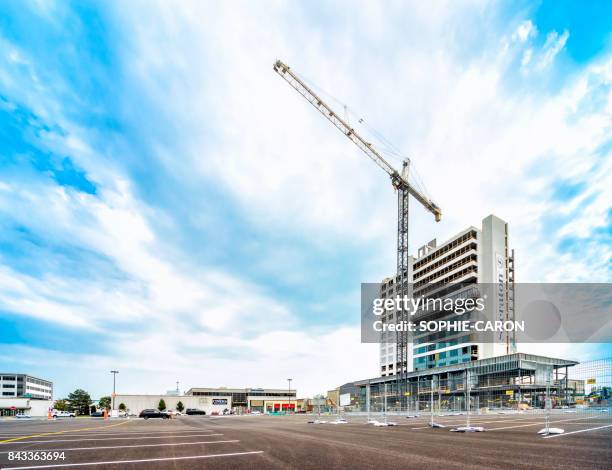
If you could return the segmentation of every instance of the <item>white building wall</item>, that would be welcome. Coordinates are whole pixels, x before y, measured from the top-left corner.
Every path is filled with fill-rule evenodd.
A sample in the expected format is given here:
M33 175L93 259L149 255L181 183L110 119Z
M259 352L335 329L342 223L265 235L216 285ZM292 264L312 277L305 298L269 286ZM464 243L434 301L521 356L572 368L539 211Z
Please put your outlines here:
M232 408L231 397L225 396L187 396L151 395L122 395L118 394L115 398L115 406L118 408L121 403L124 403L129 411L138 415L143 409L157 409L160 399L164 400L167 409L176 410L176 404L181 401L185 409L190 408L196 408L204 411L208 414L215 412L223 413L223 410Z
M8 410L14 407L19 411L23 410L23 414L25 414L34 417L43 417L47 416L48 410L53 407L53 400L41 400L26 398L0 398L0 409Z

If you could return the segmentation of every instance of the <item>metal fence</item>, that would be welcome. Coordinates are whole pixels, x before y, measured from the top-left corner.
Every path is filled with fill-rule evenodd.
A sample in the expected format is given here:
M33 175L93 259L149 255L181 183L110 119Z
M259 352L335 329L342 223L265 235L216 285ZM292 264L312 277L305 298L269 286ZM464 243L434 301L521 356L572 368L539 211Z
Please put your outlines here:
M430 423L469 426L475 423L481 428L511 429L532 426L535 432L542 430L542 434L585 432L612 426L612 358L581 363L573 366L554 367L543 364L523 365L513 370L479 369L469 369L437 372L433 369L428 376L412 377L403 384L398 395L397 382L376 383L361 389L360 405L350 410L371 416L389 415L428 418Z

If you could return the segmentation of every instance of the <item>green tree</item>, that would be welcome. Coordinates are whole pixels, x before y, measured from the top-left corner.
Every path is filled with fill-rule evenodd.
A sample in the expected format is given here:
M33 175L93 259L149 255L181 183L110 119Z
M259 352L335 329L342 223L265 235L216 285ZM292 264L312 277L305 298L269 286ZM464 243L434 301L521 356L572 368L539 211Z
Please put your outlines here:
M125 411L126 409L126 405L124 403L120 403L118 407L119 410L121 411Z
M176 410L180 412L182 412L184 410L184 406L182 402L183 401L178 401L176 405Z
M53 406L54 409L60 411L67 411L69 407L69 405L65 399L60 399L56 401L55 402Z
M81 389L77 389L69 394L68 399L70 403L70 408L74 411L80 414L85 415L89 415L89 407L92 402L90 395L85 391Z
M104 396L99 399L99 408L102 409L110 410L111 406L112 400L110 396Z
M164 399L160 399L158 406L158 410L161 411L165 410L166 409L166 405Z

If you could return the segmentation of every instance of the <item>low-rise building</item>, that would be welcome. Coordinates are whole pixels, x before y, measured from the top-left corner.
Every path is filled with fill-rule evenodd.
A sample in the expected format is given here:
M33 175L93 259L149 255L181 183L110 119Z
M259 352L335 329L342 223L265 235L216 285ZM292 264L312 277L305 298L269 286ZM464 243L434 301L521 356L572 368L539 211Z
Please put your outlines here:
M53 408L53 400L45 400L30 398L0 398L0 416L4 416L27 415L33 417L42 417L47 416L48 412Z
M296 391L292 390L253 388L209 388L195 387L190 389L183 395L169 394L163 395L123 394L116 394L115 403L118 408L122 402L131 413L139 414L143 409L158 409L159 401L163 399L167 409L176 410L178 402L182 403L184 409L193 408L204 411L208 414L217 413L222 414L225 410L237 412L257 411L267 413L281 412L289 410L295 411L297 403Z
M294 389L290 390L286 389L242 388L204 388L197 387L189 389L186 393L187 396L204 397L230 398L232 404L232 408L237 411L256 411L268 413L292 411L296 411L297 399L297 391Z
M130 413L138 414L145 409L157 409L162 399L165 404L165 408L171 410L177 410L177 404L181 402L184 410L191 408L204 411L208 414L217 413L221 414L226 410L232 410L232 404L231 397L214 396L208 397L203 397L184 395L143 394L142 394L117 394L115 397L115 405L118 409L122 403Z
M28 374L18 373L0 373L0 416L13 416L17 414L23 414L33 416L46 416L48 411L53 405L53 382L38 378Z

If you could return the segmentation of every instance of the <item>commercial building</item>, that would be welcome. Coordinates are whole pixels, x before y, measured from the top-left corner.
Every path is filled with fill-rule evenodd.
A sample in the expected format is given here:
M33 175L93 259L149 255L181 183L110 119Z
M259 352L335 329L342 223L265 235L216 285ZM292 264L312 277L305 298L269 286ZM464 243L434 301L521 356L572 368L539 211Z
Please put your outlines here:
M38 378L27 374L11 373L0 373L0 387L2 399L9 397L14 398L18 397L51 400L53 397L53 382Z
M117 394L115 398L115 403L118 409L122 403L130 413L138 414L145 409L157 409L162 399L167 410L177 410L177 405L180 401L185 409L192 408L204 411L208 414L216 413L221 414L226 410L231 410L232 406L231 397L222 397L218 396L208 397L199 397L183 395L143 394Z
M123 403L130 412L138 414L144 409L158 409L159 401L163 399L167 409L176 410L178 402L182 403L184 408L194 408L204 411L208 414L217 413L221 414L225 411L243 412L258 411L267 413L280 412L290 410L295 412L297 403L295 390L252 388L204 388L197 387L189 389L184 395L171 394L165 395L141 395L117 394L115 399L116 407Z
M17 373L0 373L0 416L13 416L16 414L25 414L33 416L46 416L48 409L52 406L53 390L53 382L38 378L27 374Z
M0 416L14 416L18 414L22 415L26 415L34 417L42 417L47 416L49 410L51 410L53 406L53 400L46 400L30 398L0 398Z
M418 249L417 257L409 257L410 269L408 273L409 296L415 298L450 298L469 293L475 286L500 285L502 299L495 309L490 309L488 314L497 316L489 319L512 320L514 311L513 289L514 283L514 254L508 243L508 224L493 214L482 220L481 228L469 227L442 244L438 244L435 239ZM394 333L386 332L381 336L379 359L381 377L392 376L402 371L409 372L464 363L516 352L514 339L509 333L495 341L480 342L474 334L457 333L415 334L410 339L401 359L396 348L396 338ZM396 296L398 278L393 277L382 280L380 298L392 298ZM381 319L386 322L397 320L397 311Z
M232 408L236 410L243 411L248 410L269 413L287 411L295 411L297 402L296 397L296 390L280 389L248 388L191 388L186 393L187 396L205 397L229 398L232 404Z

